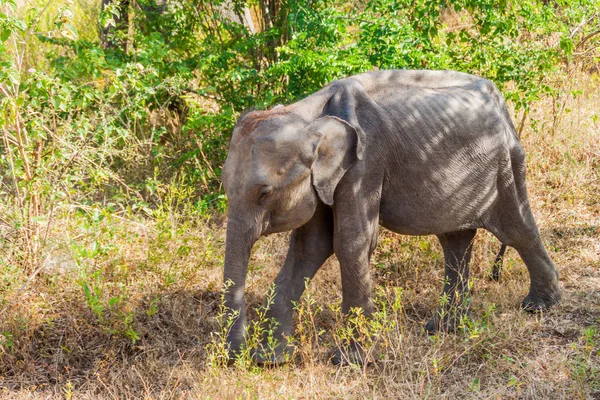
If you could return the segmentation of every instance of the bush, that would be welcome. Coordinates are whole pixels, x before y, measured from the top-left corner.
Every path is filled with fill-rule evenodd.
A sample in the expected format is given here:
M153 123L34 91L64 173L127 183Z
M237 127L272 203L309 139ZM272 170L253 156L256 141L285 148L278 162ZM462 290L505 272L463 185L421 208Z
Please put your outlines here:
M160 201L160 187L176 181L193 189L199 212L222 211L225 205L220 184L220 168L226 155L229 135L239 113L250 107L265 108L277 103L288 103L308 95L334 79L376 68L420 68L461 70L490 78L499 85L517 110L526 108L543 94L552 93L552 76L581 59L588 65L598 62L597 44L598 0L573 2L528 0L522 2L401 0L376 0L352 4L307 0L280 3L271 0L194 2L185 0L160 8L148 0L131 3L108 2L101 12L90 6L77 8L68 0L56 7L39 6L17 11L15 0L1 0L0 73L2 141L0 145L1 197L8 199L0 208L0 217L24 245L23 262L33 265L52 219L81 205L98 204L116 209L150 212ZM235 20L248 5L258 17L256 33ZM73 10L102 24L102 33L78 23ZM125 14L131 17L132 26L123 23Z

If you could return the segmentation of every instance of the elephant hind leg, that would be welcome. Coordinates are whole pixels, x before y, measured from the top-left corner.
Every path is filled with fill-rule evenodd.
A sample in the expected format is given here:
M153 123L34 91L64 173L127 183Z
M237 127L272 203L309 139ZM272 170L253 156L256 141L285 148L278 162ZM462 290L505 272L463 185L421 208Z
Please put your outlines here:
M522 306L524 310L533 312L546 310L560 301L561 297L558 282L559 275L557 270L549 256L544 246L532 216L531 218L525 221L520 230L515 227L503 230L492 231L502 242L516 249L526 266L530 276L530 288L529 293L522 302Z
M491 217L492 223L485 225L503 244L515 248L527 267L530 277L530 291L523 301L522 306L526 311L539 311L544 310L559 302L561 297L558 285L558 272L544 246L536 223L528 201L525 180L525 173L524 154L521 149L517 149L511 160L511 171L512 175L510 184L503 186L499 193L499 200Z
M522 308L527 311L532 312L543 311L560 302L561 296L558 284L558 272L548 255L539 235L530 245L520 244L516 248L528 269L530 277L530 289L528 294L522 302Z

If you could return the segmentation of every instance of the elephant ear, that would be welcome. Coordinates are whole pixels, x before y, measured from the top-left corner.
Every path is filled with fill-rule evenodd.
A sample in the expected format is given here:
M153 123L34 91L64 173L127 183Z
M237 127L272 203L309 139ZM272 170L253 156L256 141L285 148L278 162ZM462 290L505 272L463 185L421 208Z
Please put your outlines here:
M364 155L366 144L366 135L359 122L357 113L359 105L366 106L372 109L376 109L377 105L372 100L366 92L362 84L354 79L348 79L334 86L334 91L327 103L324 110L325 115L337 117L351 125L354 129L357 136L356 152L358 160L362 160Z
M312 182L318 195L323 202L328 205L333 205L333 198L336 186L350 167L358 160L357 153L358 137L356 129L351 125L345 121L339 118L331 116L326 116L316 120L307 127L315 139L316 149L315 159L312 165Z

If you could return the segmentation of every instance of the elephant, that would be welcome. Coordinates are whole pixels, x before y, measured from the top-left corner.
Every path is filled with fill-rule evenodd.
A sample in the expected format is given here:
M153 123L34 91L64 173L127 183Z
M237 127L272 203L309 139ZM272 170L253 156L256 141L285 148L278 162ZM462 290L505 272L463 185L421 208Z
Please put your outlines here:
M293 303L299 300L305 288L305 281L311 279L330 256L336 254L341 270L343 314L359 307L367 317L374 312L370 258L377 245L379 225L394 232L407 235L437 235L443 251L445 281L442 292L448 299L425 326L428 332L454 329L468 292L469 264L473 240L478 228L489 230L502 244L500 259L507 245L516 249L528 269L530 280L529 292L522 302L522 308L528 311L545 310L561 301L558 273L544 246L528 201L525 178L526 173L525 156L502 94L490 80L461 72L422 70L384 70L365 73L334 81L313 94L292 104L241 115L234 128L228 154L222 170L222 178L228 201L224 279L229 284L224 303L233 320L227 335L230 355L237 355L245 340L246 314L244 291L248 263L254 243L263 235L292 230L287 255L275 282L274 297L268 313L278 324L274 334L279 343L272 355L253 354L258 363L281 363L290 351L288 339L293 329ZM336 350L331 358L334 363L348 361L365 362L360 344L354 341L346 348Z

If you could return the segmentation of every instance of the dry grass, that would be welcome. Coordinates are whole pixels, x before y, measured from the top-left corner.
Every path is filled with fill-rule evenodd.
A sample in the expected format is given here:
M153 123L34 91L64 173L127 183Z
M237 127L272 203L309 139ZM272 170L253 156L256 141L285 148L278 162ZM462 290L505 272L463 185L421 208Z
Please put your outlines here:
M78 399L289 398L538 398L577 399L600 398L600 166L599 77L577 74L565 82L558 106L551 98L534 105L521 139L528 153L528 178L531 201L547 247L561 274L563 303L545 315L529 315L519 311L519 303L529 289L526 269L514 250L509 250L500 284L487 279L498 243L491 235L483 231L478 234L472 266L474 285L472 305L473 323L461 333L428 337L422 328L436 306L441 289L441 249L434 238L400 236L382 230L381 243L372 261L381 306L386 303L389 314L375 327L378 361L366 368L331 366L327 360L339 328L340 280L337 262L331 260L317 275L302 306L303 339L291 364L273 369L212 366L208 361L212 332L218 331L219 289L221 283L224 230L221 221L192 220L166 206L153 220L113 215L93 218L94 212L72 214L54 225L45 268L24 290L18 290L27 279L5 256L0 286L0 397L8 399L74 398ZM252 258L247 291L251 307L260 306L286 252L286 234L262 239ZM570 91L581 90L575 98Z

